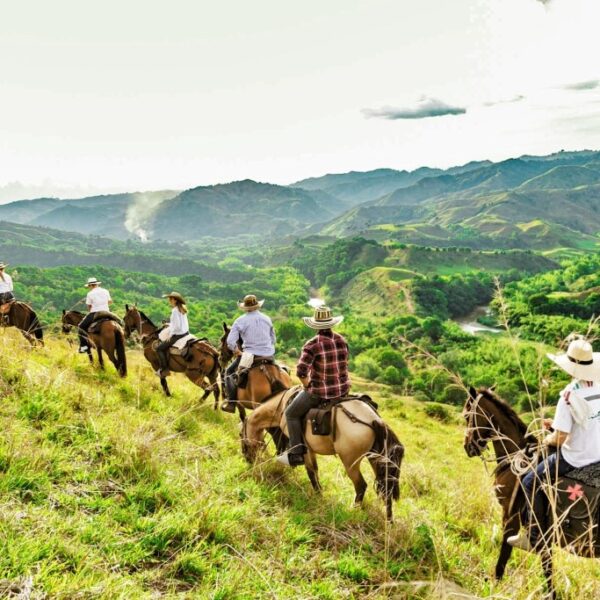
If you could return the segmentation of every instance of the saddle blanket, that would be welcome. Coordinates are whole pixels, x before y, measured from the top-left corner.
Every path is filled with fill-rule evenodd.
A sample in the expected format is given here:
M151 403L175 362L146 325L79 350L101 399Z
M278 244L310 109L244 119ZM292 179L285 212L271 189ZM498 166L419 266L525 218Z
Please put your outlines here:
M199 339L191 334L189 334L181 338L174 342L174 343L169 349L172 354L181 354L185 350L187 346L193 343ZM167 341L171 336L170 332L170 328L171 327L167 326L160 331L158 336L160 341Z

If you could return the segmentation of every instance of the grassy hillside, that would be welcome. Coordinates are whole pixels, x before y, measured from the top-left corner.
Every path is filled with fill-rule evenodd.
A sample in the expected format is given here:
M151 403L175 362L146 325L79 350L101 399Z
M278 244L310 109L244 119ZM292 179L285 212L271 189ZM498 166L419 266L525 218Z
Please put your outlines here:
M382 414L407 446L402 478L402 498L396 506L396 520L390 527L384 522L382 507L370 488L364 510L351 508L352 488L335 457L321 459L323 497L314 495L302 470L288 471L272 462L272 447L253 469L246 465L240 454L236 419L197 403L198 392L180 378L173 382L174 397L167 400L159 394L157 381L136 350L129 350L130 376L122 382L110 370L103 374L92 370L64 339L51 339L45 349L30 351L13 330L0 334L0 424L3 434L0 444L0 568L2 589L32 585L31 597L142 598L437 598L457 584L474 595L526 599L540 590L539 561L516 552L509 566L509 580L497 585L489 580L498 551L499 516L489 479L480 461L467 459L462 448L462 426L449 408L445 423L426 415L427 408L382 386L368 388L382 405ZM567 598L591 598L600 594L600 569L597 563L560 554L557 581Z

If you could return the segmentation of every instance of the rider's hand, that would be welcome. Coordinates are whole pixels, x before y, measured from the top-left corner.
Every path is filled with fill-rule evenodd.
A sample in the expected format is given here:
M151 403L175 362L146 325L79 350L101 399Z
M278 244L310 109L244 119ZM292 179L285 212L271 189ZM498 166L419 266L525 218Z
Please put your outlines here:
M544 429L548 430L552 430L552 427L553 419L549 418L545 418L547 419L543 419L542 424Z
M240 356L242 355L242 351L238 348L236 348L234 352L235 357L236 356Z

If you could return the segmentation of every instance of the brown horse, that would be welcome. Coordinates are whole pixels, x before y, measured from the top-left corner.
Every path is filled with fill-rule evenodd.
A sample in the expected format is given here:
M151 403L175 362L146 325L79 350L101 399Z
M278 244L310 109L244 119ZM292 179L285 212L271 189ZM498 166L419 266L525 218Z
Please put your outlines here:
M8 304L3 305L0 314L0 324L7 326L13 326L19 329L32 346L38 343L43 346L43 330L36 313L29 305L23 302L13 301Z
M481 456L488 443L493 445L497 463L495 471L494 489L503 512L503 536L501 549L495 572L497 579L501 579L512 550L507 541L509 537L518 533L521 526L521 515L526 499L521 488L520 479L514 472L521 470L515 465L517 456L522 457L521 451L528 447L537 447L538 442L535 437L527 433L527 427L512 408L495 394L492 390L484 388L477 390L471 387L463 411L467 424L464 445L468 457ZM552 562L552 550L550 544L543 544L539 551L546 580L551 598L556 598L552 580L553 569ZM564 534L553 536L558 544L565 546L575 541Z
M220 394L218 382L218 375L220 369L217 350L209 343L203 340L199 340L192 345L188 358L177 355L169 354L169 369L173 372L183 372L189 380L204 390L201 401L205 400L212 391L215 398L215 404L219 402ZM162 328L158 327L141 311L135 306L126 305L126 313L124 318L126 339L130 337L133 332L137 332L141 339L145 358L156 372L159 368L159 358L154 346L158 340L158 336ZM161 377L160 382L166 396L171 396L166 377Z
M240 419L244 421L246 417L245 409L255 409L266 399L274 394L290 388L292 384L292 379L286 371L276 364L266 364L250 369L245 389L238 388L236 405L240 415ZM220 339L219 359L222 367L221 378L224 382L225 372L225 367L232 359L234 355L226 343L230 330L226 323L223 323L224 335Z
M104 370L104 360L102 352L104 350L122 378L127 375L127 368L123 329L116 321L110 320L106 320L100 324L99 329L97 333L87 332L90 345L87 353L90 361L93 362L91 346L96 348L100 367ZM63 333L69 333L73 327L78 327L79 323L83 320L84 314L78 311L69 311L63 310L62 321L62 329Z
M401 463L404 455L404 447L394 433L383 421L373 408L361 400L354 399L342 403L333 408L332 419L332 433L327 436L314 435L308 422L306 427L305 438L308 451L305 455L305 464L313 489L318 492L321 490L318 474L316 455L339 455L347 474L354 484L356 505L361 505L368 485L360 472L360 462L367 457L375 474L375 488L386 504L386 513L388 520L392 520L392 501L399 499L399 480ZM299 387L296 387L276 395L262 404L244 421L241 434L243 454L249 463L253 463L264 446L264 433L270 428L279 427L287 434L287 425L284 413L287 404Z

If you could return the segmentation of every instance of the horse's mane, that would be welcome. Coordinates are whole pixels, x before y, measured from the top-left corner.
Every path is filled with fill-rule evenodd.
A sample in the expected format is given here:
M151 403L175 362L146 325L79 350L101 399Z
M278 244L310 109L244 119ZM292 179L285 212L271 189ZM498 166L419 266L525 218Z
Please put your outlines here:
M527 426L512 407L504 400L497 395L494 391L487 388L480 388L478 392L489 400L508 418L510 422L514 424L518 431L525 436L527 436Z
M141 319L147 321L151 326L156 328L156 326L150 318L142 311L138 309Z

